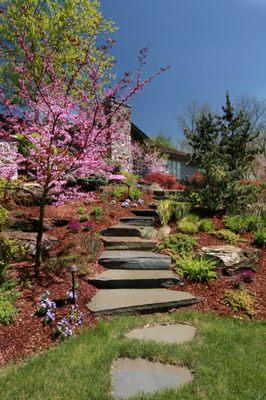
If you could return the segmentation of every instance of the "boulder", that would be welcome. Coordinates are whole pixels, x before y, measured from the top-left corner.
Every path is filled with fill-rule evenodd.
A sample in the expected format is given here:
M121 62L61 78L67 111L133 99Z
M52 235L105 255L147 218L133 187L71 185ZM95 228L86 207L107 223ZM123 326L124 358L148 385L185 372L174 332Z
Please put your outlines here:
M141 234L141 238L146 239L155 239L157 236L157 230L155 228L151 227L141 227L140 230Z
M258 249L249 248L251 249L243 249L235 246L229 245L213 245L211 246L202 247L201 252L207 256L212 258L218 261L218 268L221 268L223 272L228 275L235 275L245 269L249 269L256 270L256 263L260 257L261 251Z
M32 232L12 231L8 231L6 232L2 232L1 231L0 236L4 236L8 238L13 240L17 240L24 248L27 253L31 255L35 255L36 253L36 243L37 233ZM48 235L44 233L42 242L43 252L45 254L53 247L58 240L58 239L52 236Z
M169 236L171 232L171 228L168 226L165 226L161 227L158 231L157 235L157 239L160 241Z
M8 220L8 224L11 230L20 230L26 232L37 232L38 230L39 222L38 218L34 217L30 217L21 219L22 218L9 217ZM45 218L44 221L44 231L50 230L53 229L53 223L51 219Z

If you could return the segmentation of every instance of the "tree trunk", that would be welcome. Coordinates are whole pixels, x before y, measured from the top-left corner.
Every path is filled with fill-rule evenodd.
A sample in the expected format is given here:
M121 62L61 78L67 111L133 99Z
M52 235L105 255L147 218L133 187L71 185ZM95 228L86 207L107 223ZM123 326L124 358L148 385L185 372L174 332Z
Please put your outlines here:
M43 229L44 222L45 210L45 205L47 194L45 190L44 191L41 200L39 214L38 232L37 236L36 245L35 268L35 276L38 280L40 277L40 268L42 264L42 240L44 227Z

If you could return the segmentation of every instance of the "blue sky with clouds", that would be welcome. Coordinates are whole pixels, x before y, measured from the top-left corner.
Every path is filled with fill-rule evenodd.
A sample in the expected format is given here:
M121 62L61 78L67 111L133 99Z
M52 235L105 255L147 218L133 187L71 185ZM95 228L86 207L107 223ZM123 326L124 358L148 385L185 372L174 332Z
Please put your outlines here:
M162 66L170 63L171 69L159 77L134 98L132 105L134 122L147 133L152 135L164 131L175 139L179 134L175 118L183 109L189 100L196 99L200 102L208 101L216 108L221 107L227 89L234 96L244 96L266 98L266 0L102 0L104 16L113 18L120 29L115 36L117 43L114 50L117 61L116 71L118 74L136 68L136 61L138 50L143 47L149 47L149 60L145 70L148 75Z

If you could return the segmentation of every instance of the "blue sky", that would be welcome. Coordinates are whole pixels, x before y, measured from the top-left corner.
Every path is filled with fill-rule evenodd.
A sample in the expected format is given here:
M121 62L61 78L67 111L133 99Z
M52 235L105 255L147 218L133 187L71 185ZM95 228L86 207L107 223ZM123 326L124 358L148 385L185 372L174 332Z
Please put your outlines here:
M224 100L226 89L234 96L246 96L266 99L266 0L102 0L103 14L115 20L119 28L115 38L117 42L113 52L117 59L116 73L135 69L138 50L147 46L149 50L149 57L145 72L149 75L160 67L170 63L171 69L155 80L132 100L133 121L149 135L157 134L162 130L175 139L180 135L175 118L192 98L202 102L209 101L215 108L219 108Z

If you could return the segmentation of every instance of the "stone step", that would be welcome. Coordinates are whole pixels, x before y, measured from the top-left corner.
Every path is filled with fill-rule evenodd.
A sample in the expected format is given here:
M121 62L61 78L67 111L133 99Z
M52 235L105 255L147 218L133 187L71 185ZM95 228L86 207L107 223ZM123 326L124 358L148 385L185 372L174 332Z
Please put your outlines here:
M150 209L155 210L156 210L158 206L158 202L152 202L154 203L150 203L148 206Z
M132 269L139 270L169 270L171 267L171 259L168 255L159 254L147 251L106 251L101 254L99 259L99 263L106 268L111 269L123 269L128 270Z
M124 217L120 219L120 220L122 224L126 224L138 226L154 226L154 217Z
M116 314L139 313L149 313L170 310L168 309L194 304L200 301L200 299L187 292L164 289L100 289L87 305L89 311L95 314L101 314L105 315Z
M141 209L137 209L135 210L131 210L131 212L137 216L156 217L158 215L156 211L151 209L147 209L139 210Z
M137 237L130 237L108 236L102 236L101 238L103 242L106 249L121 250L152 250L156 248L157 242L156 240L148 239L144 239Z
M100 274L95 277L90 279L89 282L97 287L102 288L109 288L113 289L124 288L154 288L165 287L167 288L179 283L180 281L177 276L168 270L159 270L155 271L147 270L116 270L108 270Z
M118 225L111 226L107 228L102 230L101 233L104 236L117 236L136 237L141 237L141 227L136 226L127 224L129 225L118 224Z

